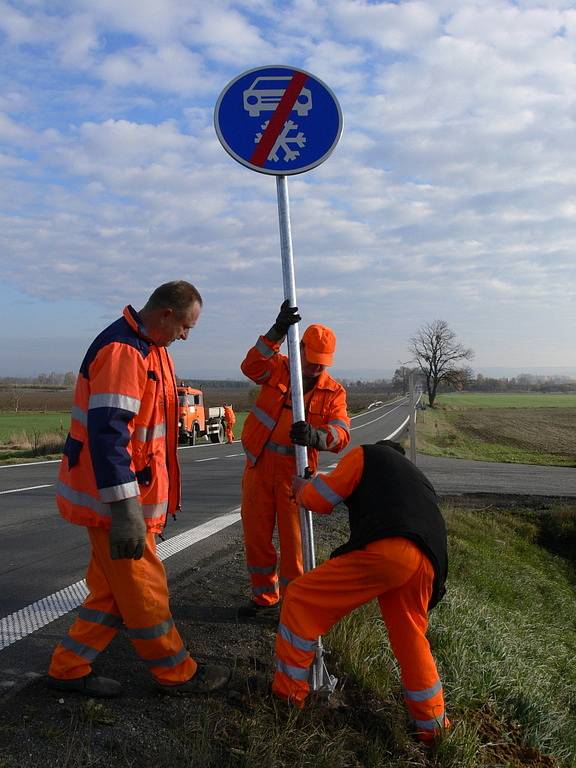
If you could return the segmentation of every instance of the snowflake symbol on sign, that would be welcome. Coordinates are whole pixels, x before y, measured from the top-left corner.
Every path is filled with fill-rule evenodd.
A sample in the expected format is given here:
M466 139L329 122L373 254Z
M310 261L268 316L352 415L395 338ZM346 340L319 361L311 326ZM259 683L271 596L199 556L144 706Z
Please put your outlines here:
M282 149L284 154L284 161L293 161L301 154L297 149L293 149L290 145L295 145L302 149L306 143L306 138L303 132L299 131L296 135L289 135L297 130L298 125L291 120L285 121L285 123L268 156L268 160L278 162L279 158L278 154L278 150ZM258 131L255 138L255 144L261 141L263 133ZM262 131L266 130L269 124L269 120L261 125Z

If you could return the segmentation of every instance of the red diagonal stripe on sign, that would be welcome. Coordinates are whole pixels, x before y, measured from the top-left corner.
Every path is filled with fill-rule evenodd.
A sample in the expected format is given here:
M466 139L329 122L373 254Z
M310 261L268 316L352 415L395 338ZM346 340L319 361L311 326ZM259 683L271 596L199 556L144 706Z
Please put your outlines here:
M293 76L274 112L250 160L253 165L263 166L287 120L294 105L308 77L306 73L295 71Z

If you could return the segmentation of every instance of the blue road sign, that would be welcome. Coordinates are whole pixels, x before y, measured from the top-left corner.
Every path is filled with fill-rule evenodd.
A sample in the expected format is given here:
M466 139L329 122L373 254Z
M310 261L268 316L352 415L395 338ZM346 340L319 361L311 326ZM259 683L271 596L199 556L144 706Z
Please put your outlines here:
M320 164L329 156L339 140L342 130L342 113L336 97L324 83L309 73L292 67L278 65L254 69L243 73L229 83L221 93L216 104L214 118L217 135L227 152L240 163L258 172L275 175L290 175L304 172Z

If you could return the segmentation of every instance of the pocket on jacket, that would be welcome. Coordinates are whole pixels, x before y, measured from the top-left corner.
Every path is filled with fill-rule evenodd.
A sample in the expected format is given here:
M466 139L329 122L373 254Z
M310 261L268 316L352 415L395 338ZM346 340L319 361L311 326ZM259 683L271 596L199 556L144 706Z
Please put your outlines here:
M151 466L147 466L142 469L136 471L136 478L139 485L147 486L151 484L152 478Z
M78 462L81 450L83 446L83 442L72 437L68 434L64 445L63 454L67 457L69 469L73 468Z

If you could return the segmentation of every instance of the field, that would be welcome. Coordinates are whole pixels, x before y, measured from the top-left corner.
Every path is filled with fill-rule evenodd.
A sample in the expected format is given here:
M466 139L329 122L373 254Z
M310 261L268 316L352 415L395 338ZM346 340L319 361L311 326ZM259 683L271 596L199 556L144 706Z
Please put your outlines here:
M515 394L467 394L441 395L437 400L435 408L418 412L417 429L418 451L431 455L502 462L565 466L576 466L576 395L568 394Z
M438 395L436 404L447 410L454 408L460 410L466 408L480 409L523 408L558 408L565 409L576 408L576 394L522 393L454 393Z

